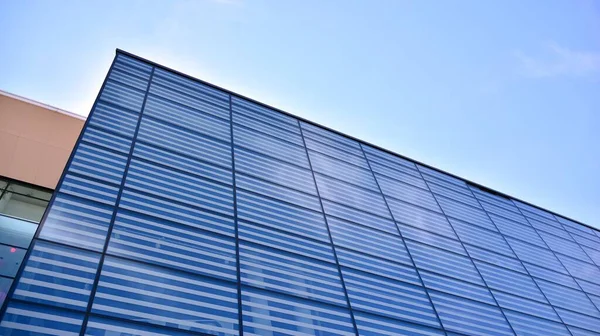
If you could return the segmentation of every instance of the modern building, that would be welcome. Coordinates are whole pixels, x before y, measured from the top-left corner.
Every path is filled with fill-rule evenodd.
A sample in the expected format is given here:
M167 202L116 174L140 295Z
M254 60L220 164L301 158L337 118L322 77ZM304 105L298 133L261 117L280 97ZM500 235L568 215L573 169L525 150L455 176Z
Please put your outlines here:
M600 335L600 232L588 226L294 116L119 50L28 252L0 312L1 335L501 335Z
M17 273L56 185L59 179L84 123L83 117L5 92L0 90L0 306L3 303Z

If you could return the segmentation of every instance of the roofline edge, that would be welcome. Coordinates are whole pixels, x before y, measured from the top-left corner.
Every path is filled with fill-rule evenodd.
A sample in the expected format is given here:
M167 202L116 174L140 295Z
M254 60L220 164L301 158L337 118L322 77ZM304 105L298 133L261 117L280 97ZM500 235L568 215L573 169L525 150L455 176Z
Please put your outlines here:
M469 184L478 188L490 190L503 197L517 201L533 207L574 222L600 232L600 229L593 226L557 213L504 193L469 180L438 168L378 146L336 130L288 112L253 99L203 80L197 78L179 71L118 48L116 48L116 54L122 54L139 60L153 66L161 68L192 80L222 91L226 93L284 114L310 124L324 129L345 137L395 156L405 159L417 164L461 180Z

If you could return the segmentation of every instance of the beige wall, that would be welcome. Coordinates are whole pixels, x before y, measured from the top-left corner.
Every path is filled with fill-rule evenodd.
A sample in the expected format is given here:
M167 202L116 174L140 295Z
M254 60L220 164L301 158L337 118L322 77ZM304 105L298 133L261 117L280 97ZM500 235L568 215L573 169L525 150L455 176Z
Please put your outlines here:
M41 186L54 189L56 185L84 123L84 119L64 111L0 91L0 175Z

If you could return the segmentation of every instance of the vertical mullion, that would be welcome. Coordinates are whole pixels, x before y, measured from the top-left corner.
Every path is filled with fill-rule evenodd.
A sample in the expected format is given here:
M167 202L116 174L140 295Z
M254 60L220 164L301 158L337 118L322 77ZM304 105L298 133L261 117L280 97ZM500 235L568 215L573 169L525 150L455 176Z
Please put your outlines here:
M397 230L399 236L406 250L412 265L416 272L422 287L425 292L431 306L434 312L442 330L447 336L447 333L442 323L438 313L435 307L428 291L421 276L420 272L415 263L411 253L406 243L405 242L399 227L396 222L392 212L384 195L377 179L374 172L371 167L370 162L365 153L362 143L358 145L360 145L361 151L370 171L388 211Z
M470 256L462 241L451 223L448 218L448 217L435 196L426 180L424 178L422 173L417 166L417 170L432 196L436 202L441 211L449 225L452 229L458 241L461 245L472 265L482 280L485 286L505 320L507 324L510 328L514 335L517 335L512 325L509 321L499 304L495 297L492 293L486 281Z
M550 304L550 302L535 280L526 267L524 263L517 255L502 232L498 228L494 222L489 214L482 205L479 199L478 199L469 185L467 185L468 189L482 209L486 214L486 215L492 224L496 229L504 241L521 265L526 272L528 276L532 279L537 288L546 300L559 319L563 325L566 325L560 316L556 311L554 306ZM572 335L571 331L567 327L568 332ZM539 238L543 241L541 237ZM501 311L503 309L500 307ZM492 295L493 297L493 292Z
M88 116L71 151L68 159L65 165L61 175L56 185L57 188L53 190L52 195L50 199L33 237L31 240L19 269L14 278L14 280L5 298L5 301L0 309L0 323L3 319L9 302L16 288L18 281L21 277L26 264L30 257L34 243L39 237L42 228L57 196L60 187L75 156L75 154L80 144L84 134L92 118L101 95L105 87L112 70L117 59L117 54L113 59L113 60L106 75ZM5 190L6 191L10 183L8 183Z
M243 336L243 317L241 285L241 271L239 239L239 231L237 207L237 193L236 184L235 161L234 141L233 130L233 120L232 97L233 96L229 95L230 128L231 154L232 170L233 192L234 217L235 235L236 261L237 292L238 308L238 322L239 336Z
M98 266L95 278L91 289L87 307L79 335L84 336L85 331L99 282L100 276L114 225L114 224L119 207L121 198L126 181L127 176L139 130L143 117L143 113L147 100L149 92L149 89L153 79L155 67L152 67L142 106L141 106L137 123L132 139L131 145L124 171L123 176L116 199L111 220L108 229L105 242Z
M339 261L337 255L331 232L327 220L322 200L319 191L309 154L306 144L301 125L299 120L296 119L300 132L308 162L311 173L319 201L320 206L325 225L327 230L330 243L340 279L345 298L346 298L348 308L351 319L356 336L359 336L354 314L348 294L344 279Z
M7 180L7 184L3 190L2 188L2 191L0 193L0 201L4 195L7 191L9 186L10 186L10 184Z

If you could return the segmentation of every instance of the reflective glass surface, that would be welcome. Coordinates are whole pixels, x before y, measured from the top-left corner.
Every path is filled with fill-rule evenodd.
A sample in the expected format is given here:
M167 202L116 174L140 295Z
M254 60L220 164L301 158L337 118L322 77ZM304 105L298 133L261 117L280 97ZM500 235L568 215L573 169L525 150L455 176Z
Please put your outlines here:
M431 168L169 70L118 52L39 232L24 260L50 194L0 182L0 303L4 302L1 313L0 334L13 335L328 335L573 335L600 335L600 231Z

